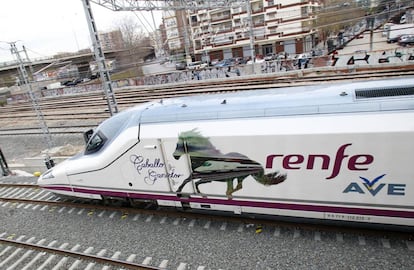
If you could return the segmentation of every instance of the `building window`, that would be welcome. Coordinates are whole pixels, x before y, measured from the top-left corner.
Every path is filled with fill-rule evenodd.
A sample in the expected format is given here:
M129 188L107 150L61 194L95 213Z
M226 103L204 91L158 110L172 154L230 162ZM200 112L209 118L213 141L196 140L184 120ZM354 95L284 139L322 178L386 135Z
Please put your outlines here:
M273 46L271 45L263 45L263 54L266 55L272 53L273 53Z
M276 19L277 13L278 12L269 12L271 13L267 13L268 18L271 19Z

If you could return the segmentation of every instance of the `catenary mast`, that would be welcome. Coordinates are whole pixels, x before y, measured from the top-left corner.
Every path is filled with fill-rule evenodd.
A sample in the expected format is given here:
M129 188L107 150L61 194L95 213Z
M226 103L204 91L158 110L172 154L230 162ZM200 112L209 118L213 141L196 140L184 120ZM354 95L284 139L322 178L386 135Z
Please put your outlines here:
M108 105L108 109L111 115L116 114L118 110L117 104L110 77L109 72L106 67L104 54L99 40L97 28L94 20L90 3L91 2L115 11L142 11L165 10L189 10L212 9L245 5L248 7L249 12L250 44L251 58L255 60L255 53L253 47L254 42L252 32L252 22L251 15L250 0L205 0L201 1L179 0L166 0L160 1L154 0L150 1L146 0L82 0L93 45L95 57L98 64L101 79Z

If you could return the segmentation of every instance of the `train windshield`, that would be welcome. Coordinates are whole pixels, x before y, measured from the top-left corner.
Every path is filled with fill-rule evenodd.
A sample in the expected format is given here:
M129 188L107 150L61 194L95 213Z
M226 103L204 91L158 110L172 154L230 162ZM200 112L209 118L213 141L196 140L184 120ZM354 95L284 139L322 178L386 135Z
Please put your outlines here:
M94 133L89 140L86 146L85 154L90 154L94 153L98 151L105 145L107 141L114 139L124 128L129 122L128 120L133 116L133 111L125 111L114 116L108 119L101 124Z

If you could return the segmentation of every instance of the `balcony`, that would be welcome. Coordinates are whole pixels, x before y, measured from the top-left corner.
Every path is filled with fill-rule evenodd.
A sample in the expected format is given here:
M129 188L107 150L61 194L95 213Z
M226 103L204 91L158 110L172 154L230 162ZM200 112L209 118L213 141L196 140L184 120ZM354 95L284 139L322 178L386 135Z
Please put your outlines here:
M247 8L246 5L242 5L242 6L236 8L232 8L231 12L233 15L238 14L245 13L247 12Z
M231 19L231 14L229 10L225 11L216 13L210 13L211 22L212 21L216 21L227 20Z
M264 20L257 20L259 21L254 21L253 24L254 27L258 27L266 25L265 24Z
M273 27L268 27L268 30L271 35L275 34L279 34L279 31L277 26Z
M222 35L220 36L216 36L212 42L212 43L214 46L218 46L232 44L234 39L233 35Z
M256 13L263 12L264 10L264 8L262 4L253 4L251 7L252 13Z
M230 20L231 18L231 16L230 15L226 16L222 15L224 16L211 16L211 22L214 22L226 20Z

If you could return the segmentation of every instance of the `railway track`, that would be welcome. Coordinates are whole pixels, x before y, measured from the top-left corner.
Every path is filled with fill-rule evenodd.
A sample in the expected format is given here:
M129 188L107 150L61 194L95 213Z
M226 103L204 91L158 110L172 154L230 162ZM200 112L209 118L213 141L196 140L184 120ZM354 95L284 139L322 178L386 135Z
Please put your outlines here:
M300 225L296 223L265 219L234 216L224 216L208 215L202 213L187 211L176 211L172 208L154 208L152 204L145 203L135 204L132 206L119 201L108 205L95 200L76 198L61 196L40 188L36 183L0 183L0 206L14 205L17 208L29 208L34 207L34 210L39 209L61 212L66 211L77 211L87 212L89 216L103 213L102 211L109 213L113 215L117 214L126 217L135 217L143 215L150 217L157 216L161 218L182 219L206 219L206 217L211 221L242 224L252 224L256 226L266 225L272 227L296 227L301 226L305 229L316 230L330 230L339 231L342 233L376 233L381 231L376 231L360 229L355 230L351 228L338 228L334 226L312 225ZM413 232L396 232L388 231L391 236L405 239L408 241L414 240L414 236Z
M286 73L284 77L266 76L243 78L231 78L224 80L193 81L189 83L168 84L151 86L130 87L116 90L116 94L118 105L121 110L135 105L154 100L160 100L173 97L180 97L198 94L209 94L256 89L275 88L280 87L323 83L344 80L373 79L414 75L414 69L410 66L405 69L389 70L362 71L357 73L326 74L322 72L302 77L298 77L297 73L292 74ZM67 133L77 133L77 128L86 123L90 126L96 126L108 117L106 101L101 92L95 92L68 96L52 97L45 97L38 102L48 125L52 127L55 133L60 134L64 133L64 128L59 126L67 126ZM0 135L23 135L22 128L38 126L38 121L29 101L0 107ZM30 135L41 134L40 128L37 133L33 127L26 132Z
M64 134L82 134L87 130L95 127L95 125L85 125L79 124L81 125L63 126L50 126L48 127L49 131L49 133L53 135ZM26 135L24 136L31 135L39 135L43 134L41 129L38 127L19 127L15 128L10 128L0 129L0 136L7 136Z
M0 268L9 270L16 269L75 269L82 266L86 269L96 269L99 267L102 269L121 269L156 270L165 269L166 263L157 267L149 266L150 259L145 260L140 264L132 262L136 258L136 254L132 254L125 260L119 260L120 253L116 252L110 257L105 257L107 250L105 249L100 250L95 256L93 253L93 247L89 247L82 252L79 250L81 245L74 245L71 249L68 243L64 243L56 247L58 241L47 241L46 239L36 240L35 236L23 241L26 236L18 236L4 232L0 234ZM185 269L182 265L176 269Z
M72 216L88 218L129 221L133 222L141 220L146 223L160 224L171 223L171 227L180 225L182 229L191 229L197 226L210 231L213 227L221 231L232 229L238 232L251 231L255 233L265 232L275 237L289 235L291 239L296 239L308 234L317 243L331 239L339 243L345 242L352 238L355 246L364 247L370 242L374 242L376 247L391 251L396 246L401 246L409 252L414 252L413 233L407 233L376 231L292 223L255 219L256 220L218 216L208 216L195 213L174 211L161 209L153 210L144 207L134 208L119 206L105 206L86 200L70 200L41 189L37 185L30 183L0 183L0 209L6 209L6 212L39 211L53 217L60 215L68 216L69 220ZM81 248L77 243L68 244L63 241L57 241L52 239L28 237L23 235L15 235L13 231L4 232L0 231L0 269L41 269L45 267L67 269L78 267L85 269L95 268L108 269L120 268L125 269L189 269L185 263L176 264L172 267L168 265L168 261L163 259L161 263L150 263L150 257L145 258L141 264L133 263L139 260L132 254L125 256L121 259L117 252L106 252L101 248L92 252L90 247L85 246ZM68 112L60 112L58 100L54 100L49 109L44 110L48 123L58 123L49 127L53 134L67 134L71 132L77 133L94 126L87 124L70 124L72 118L78 119L78 123L88 120L92 122L102 121L98 116L94 120L80 114L81 109L71 108L75 111L79 110L79 114ZM33 127L27 128L23 126L17 127L10 126L0 129L0 135L8 136L21 135L33 135L40 134L40 130ZM103 109L106 105L93 106L94 98L99 103L103 98L97 93L95 97L88 96L89 100L84 103L92 112L89 116L93 115L94 110L101 110L102 119L108 116ZM22 111L8 112L17 115L12 121L16 122L22 117L23 113L27 114L25 120L26 126L31 114L30 106ZM120 97L122 106L135 102L133 93L127 92L124 97L121 92ZM63 110L70 110L70 100L62 103ZM19 261L19 257L25 257L25 261ZM151 267L150 264L155 265L150 268L133 268L136 267ZM189 93L181 94L186 95L190 93L192 89L186 89ZM40 245L39 250L32 245ZM62 118L54 120L59 114ZM196 269L205 269L203 265ZM122 266L116 263L127 263ZM77 100L83 98L76 95ZM36 263L30 265L31 260ZM216 91L221 91L218 86ZM6 117L0 121L6 121ZM46 99L41 101L47 103ZM110 261L113 256L113 262Z
M88 247L82 252L79 244L72 245L72 249L67 242L57 246L58 240L48 241L45 239L37 240L33 237L23 241L25 237L4 232L0 234L0 269L24 269L28 270L35 269L105 269L140 269L144 270L151 269L172 269L183 270L187 269L187 263L182 262L176 267L168 265L169 261L164 259L160 262L158 266L151 266L152 262L152 257L148 256L140 263L133 262L137 257L134 253L124 259L120 259L120 252L116 252L108 256L105 248L93 255L93 247ZM36 184L28 183L19 184L13 183L0 183L0 207L18 209L32 209L32 210L53 212L70 214L76 211L78 214L87 213L88 217L95 215L102 218L105 212L111 213L112 216L119 212L122 218L126 218L129 213L133 213L134 210L116 207L111 207L93 204L88 200L69 200L40 189ZM135 218L146 212L149 217L153 216L153 212L143 209L139 210L135 210ZM205 266L199 266L196 270L204 270ZM96 213L100 210L99 214Z
M87 200L80 199L74 200L61 197L40 188L32 182L20 183L6 183L0 183L0 212L27 215L33 211L35 216L48 217L55 220L60 224L64 223L66 219L84 220L92 223L93 220L106 224L121 223L125 226L130 223L138 230L142 225L153 227L163 226L181 231L190 231L197 232L201 230L213 234L221 233L226 234L233 230L236 235L264 234L268 237L274 237L276 241L287 238L291 241L305 241L309 240L330 245L342 245L347 242L356 247L369 249L374 248L378 251L391 252L402 247L405 253L414 252L414 239L412 233L382 231L282 222L278 221L222 216L218 216L187 212L182 212L171 209L152 209L142 205L138 208L112 205L106 206ZM0 269L36 269L152 269L203 270L208 268L193 261L174 262L174 258L156 258L150 252L144 256L122 251L124 255L113 247L109 247L104 243L94 245L87 242L70 242L64 234L58 237L31 236L8 230L7 232L0 231ZM226 269L226 267L209 268L207 269Z

